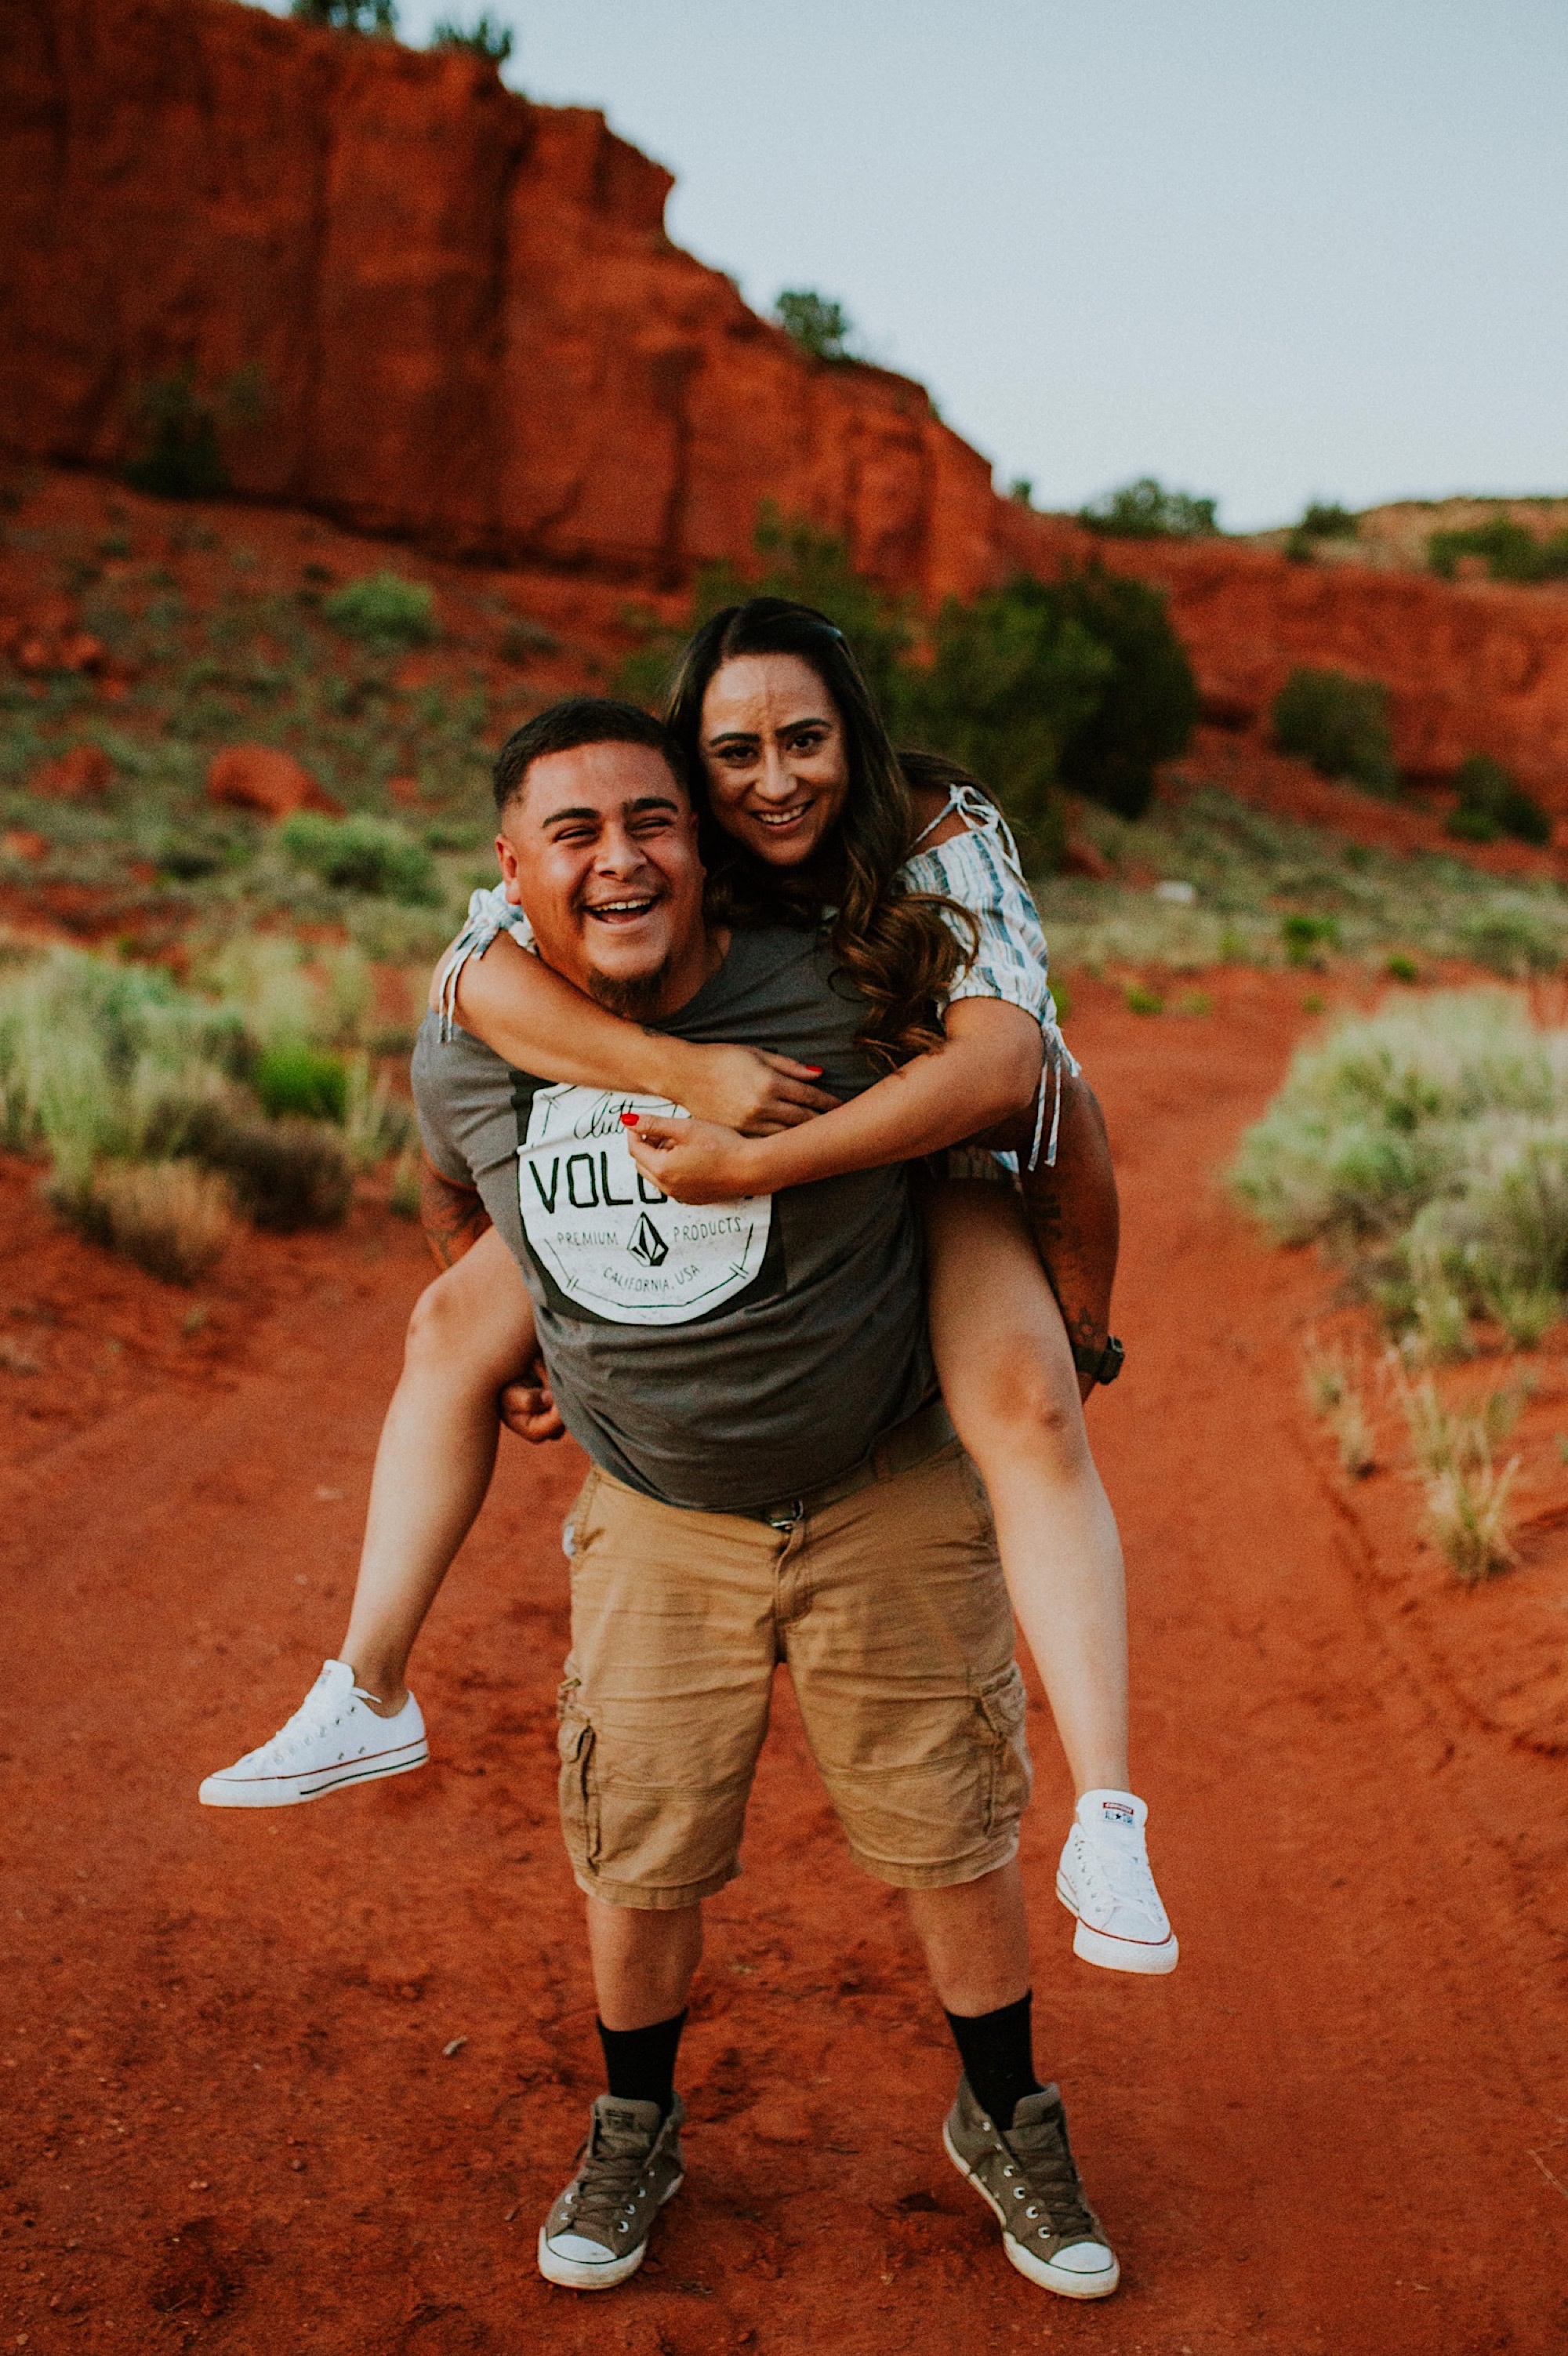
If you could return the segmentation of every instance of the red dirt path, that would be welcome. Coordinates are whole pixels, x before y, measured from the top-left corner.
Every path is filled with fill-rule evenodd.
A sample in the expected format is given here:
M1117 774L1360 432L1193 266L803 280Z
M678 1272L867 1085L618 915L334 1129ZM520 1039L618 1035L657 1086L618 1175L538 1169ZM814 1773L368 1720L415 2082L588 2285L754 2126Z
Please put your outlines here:
M512 2351L987 2351L1041 2340L1104 2356L1533 2356L1568 2344L1563 1759L1507 1740L1411 1636L1451 1609L1428 1569L1420 1612L1379 1567L1391 1538L1331 1474L1299 1400L1298 1336L1326 1294L1321 1269L1260 1246L1212 1182L1240 1125L1267 1100L1300 1022L1299 991L1275 976L1218 976L1212 1020L1142 1022L1086 990L1073 1031L1110 1108L1127 1203L1126 1379L1094 1408L1096 1440L1127 1534L1135 1614L1139 1772L1185 1956L1173 1979L1140 1985L1076 1965L1050 1881L1067 1798L1048 1727L1036 1719L1041 1787L1027 1834L1042 2060L1063 2079L1089 2184L1123 2255L1124 2291L1106 2307L1074 2309L1022 2282L936 2144L953 2063L893 1898L849 1869L782 1687L741 1882L713 1906L709 1959L685 2056L692 2175L635 2283L598 2302L542 2286L532 2245L597 2083L591 2005L554 1819L552 1702L566 1624L557 1530L577 1466L510 1447L493 1501L439 1608L417 1669L439 1762L424 1774L275 1816L199 1811L196 1781L285 1715L339 1630L376 1429L422 1263L415 1238L366 1214L335 1244L257 1260L263 1298L247 1312L242 1265L227 1273L225 1387L176 1380L167 1334L91 1425L14 1452L0 1550L13 1599L4 1783L10 1875L0 1920L8 2018L0 2040L0 2349L245 2351L245 2356L512 2356ZM0 1301L53 1282L25 1212L0 1262ZM6 1398L52 1377L0 1371Z

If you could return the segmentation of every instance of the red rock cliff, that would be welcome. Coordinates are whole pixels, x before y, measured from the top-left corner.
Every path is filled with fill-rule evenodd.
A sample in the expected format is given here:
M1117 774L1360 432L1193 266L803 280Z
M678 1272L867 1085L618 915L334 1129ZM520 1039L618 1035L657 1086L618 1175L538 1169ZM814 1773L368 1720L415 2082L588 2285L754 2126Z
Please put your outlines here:
M673 584L700 562L746 550L763 496L842 529L866 570L929 593L971 585L986 572L989 467L938 420L922 388L882 370L815 365L744 305L732 284L670 244L661 222L671 176L608 132L600 114L531 105L477 60L315 31L223 0L8 0L0 94L6 128L0 170L0 418L10 444L32 455L107 465L126 452L139 385L187 365L204 386L259 369L269 406L258 426L225 438L236 488L446 546Z
M249 367L265 385L266 414L225 445L237 488L443 548L560 567L647 587L681 585L702 561L746 554L763 497L843 533L860 568L927 601L972 591L1016 566L1047 572L1088 545L1079 532L995 497L985 460L941 424L920 386L876 369L814 364L743 304L731 283L671 245L661 223L670 175L610 134L598 113L532 106L475 59L315 31L226 0L5 0L0 103L0 436L25 455L104 466L123 458L134 434L137 388L185 365L209 388ZM1436 776L1474 748L1498 753L1560 807L1568 807L1568 598L1338 568L1316 572L1243 548L1098 544L1112 562L1164 581L1213 709L1254 721L1293 662L1336 662L1391 684L1402 759Z

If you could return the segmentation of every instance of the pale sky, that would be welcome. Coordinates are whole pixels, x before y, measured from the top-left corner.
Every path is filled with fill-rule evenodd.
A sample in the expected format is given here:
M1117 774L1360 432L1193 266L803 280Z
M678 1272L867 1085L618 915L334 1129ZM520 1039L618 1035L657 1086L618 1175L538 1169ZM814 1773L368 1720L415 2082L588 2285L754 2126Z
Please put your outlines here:
M994 462L998 481L1031 477L1037 506L1069 507L1144 472L1220 500L1220 522L1240 530L1291 519L1312 496L1351 504L1468 490L1568 492L1568 13L1564 0L489 0L518 37L507 80L540 100L590 104L679 177L667 220L676 241L732 275L764 311L783 285L813 287L843 302L867 354L927 382L946 418ZM402 37L421 43L434 16L477 15L477 0L402 0Z

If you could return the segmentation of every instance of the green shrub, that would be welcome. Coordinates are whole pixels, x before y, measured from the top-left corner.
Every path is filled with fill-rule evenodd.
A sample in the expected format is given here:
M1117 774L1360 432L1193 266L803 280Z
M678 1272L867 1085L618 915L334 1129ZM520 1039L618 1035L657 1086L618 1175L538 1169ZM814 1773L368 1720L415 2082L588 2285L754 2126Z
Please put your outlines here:
M1108 493L1101 499L1079 510L1078 521L1087 529L1108 536L1132 538L1171 537L1187 539L1212 537L1218 533L1217 500L1166 488L1154 477L1139 478Z
M1309 502L1297 524L1292 528L1286 538L1283 552L1287 558L1295 562L1312 562L1321 541L1354 541L1359 535L1359 518L1337 503Z
M277 835L281 847L289 858L332 887L417 906L437 905L442 895L435 862L424 844L392 823L362 814L340 821L312 812L300 812L285 821Z
M1283 917L1280 926L1281 937L1289 965L1301 967L1321 964L1323 951L1337 950L1340 946L1340 930L1337 921L1332 916L1293 912Z
M1338 503L1313 501L1307 505L1295 529L1310 538L1354 540L1359 535L1359 520L1356 515Z
M1281 750L1305 757L1321 775L1351 779L1371 792L1391 798L1398 792L1398 775L1393 757L1386 689L1378 681L1355 678L1337 670L1299 668L1294 669L1275 698L1272 714L1274 741Z
M1191 664L1170 622L1164 593L1147 584L1115 575L1096 565L1060 579L1054 588L1062 610L1112 656L1112 666L1096 707L1064 740L1058 766L1063 783L1127 818L1142 817L1153 798L1156 765L1186 751L1198 715L1198 693Z
M1491 579L1526 584L1568 575L1568 531L1542 540L1513 519L1499 514L1475 527L1433 532L1427 541L1428 568L1444 579L1454 579L1461 558L1473 555L1484 559Z
M515 43L511 29L491 18L487 9L467 27L453 19L441 18L431 27L430 47L436 49L451 49L471 53L489 62L498 70L510 59Z
M243 1114L226 1103L215 1101L191 1109L184 1121L181 1153L228 1177L240 1208L257 1227L281 1233L339 1224L352 1195L353 1170L343 1138L326 1123L293 1119L272 1120Z
M277 1044L261 1056L251 1076L252 1087L269 1119L290 1116L345 1123L349 1102L349 1071L341 1056L323 1053L302 1041Z
M342 632L377 648L410 648L429 643L437 635L434 594L428 587L385 570L350 582L324 601L322 611L327 620Z
M200 390L188 366L169 376L143 384L134 398L142 437L141 450L124 466L125 478L138 488L169 498L206 498L220 494L231 486L220 443L220 427L254 425L264 414L269 400L264 377L254 366L239 369L212 393Z
M387 37L394 35L398 17L394 0L292 0L290 15L296 20L328 28Z
M124 467L125 479L137 488L171 499L218 496L229 487L229 477L220 453L214 404L198 392L188 369L143 386L137 399L144 437L142 451Z
M1456 838L1486 843L1505 833L1539 847L1551 843L1552 828L1550 815L1501 763L1485 755L1473 755L1461 764L1455 779L1459 801L1446 821L1446 830Z
M841 304L811 289L783 290L775 303L775 319L797 346L814 359L840 364L852 357L847 345L854 328Z
M1061 822L1054 794L1063 747L1095 713L1115 669L1115 659L1070 612L1060 591L1025 575L966 605L951 598L941 608L932 632L933 658L928 669L909 671L899 701L902 729L929 750L944 754L970 769L996 793L1028 857L1055 864L1058 857Z

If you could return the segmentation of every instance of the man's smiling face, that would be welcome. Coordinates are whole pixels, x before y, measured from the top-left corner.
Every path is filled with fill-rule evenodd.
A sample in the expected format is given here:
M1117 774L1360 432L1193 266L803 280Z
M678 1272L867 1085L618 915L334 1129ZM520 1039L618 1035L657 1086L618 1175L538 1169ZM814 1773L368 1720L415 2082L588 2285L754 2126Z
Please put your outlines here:
M687 796L657 750L639 744L607 741L537 757L502 813L496 848L509 891L529 917L542 959L577 987L617 1012L645 1020L673 1012L703 986L715 959L703 913L703 872L698 857L695 819Z

